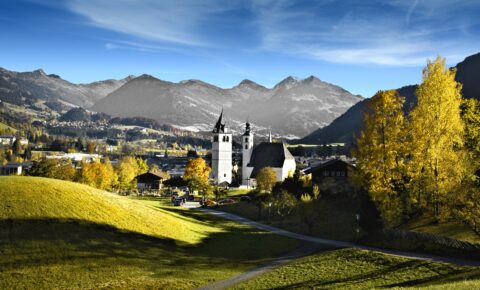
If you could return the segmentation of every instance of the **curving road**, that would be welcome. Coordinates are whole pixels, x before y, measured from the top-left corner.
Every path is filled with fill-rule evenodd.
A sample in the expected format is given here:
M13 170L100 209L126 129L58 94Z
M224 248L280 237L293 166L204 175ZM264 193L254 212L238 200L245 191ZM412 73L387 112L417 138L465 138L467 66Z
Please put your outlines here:
M319 238L291 232L268 225L256 222L234 214L202 208L195 209L220 217L238 222L243 224L276 234L312 243L319 245L319 246L339 248L353 248L366 250L385 253L387 254L415 259L448 263L467 266L480 266L480 261L469 260L438 256L434 255L408 252L365 246L353 243Z

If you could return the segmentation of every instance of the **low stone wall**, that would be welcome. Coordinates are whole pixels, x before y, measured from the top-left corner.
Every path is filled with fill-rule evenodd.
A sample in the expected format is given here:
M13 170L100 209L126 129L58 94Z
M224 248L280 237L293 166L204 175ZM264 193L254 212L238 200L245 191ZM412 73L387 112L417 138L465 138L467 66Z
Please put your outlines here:
M407 242L408 244L415 245L422 248L432 248L432 246L437 249L441 250L442 249L453 251L459 253L463 253L462 257L463 256L467 256L472 253L472 258L480 257L480 244L471 243L443 236L427 233L410 231L393 229L385 229L379 232L379 234L388 240L396 240L400 242Z

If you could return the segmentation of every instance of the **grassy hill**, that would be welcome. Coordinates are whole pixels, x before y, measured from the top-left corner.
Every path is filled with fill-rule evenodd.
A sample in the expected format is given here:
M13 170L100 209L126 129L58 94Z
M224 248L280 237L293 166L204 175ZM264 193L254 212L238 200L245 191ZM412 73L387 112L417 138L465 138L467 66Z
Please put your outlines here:
M201 213L162 205L159 201L132 200L79 184L51 179L30 177L0 177L0 289L129 288L193 288L237 274L293 249L298 243L289 239L276 236Z
M432 289L478 289L480 285L480 268L461 266L410 259L384 254L353 249L342 249L322 252L299 260L281 267L244 283L234 286L235 289L361 289L404 287L415 289L423 288Z
M0 130L4 131L7 130L13 132L15 132L18 131L14 128L2 122L0 122Z

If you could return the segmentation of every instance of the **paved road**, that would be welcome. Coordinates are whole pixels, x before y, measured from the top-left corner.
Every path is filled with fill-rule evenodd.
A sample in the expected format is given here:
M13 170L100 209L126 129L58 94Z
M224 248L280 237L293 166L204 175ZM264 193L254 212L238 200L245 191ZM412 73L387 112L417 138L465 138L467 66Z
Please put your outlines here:
M312 254L326 247L310 243L304 243L292 252L288 254L275 259L266 264L262 265L258 267L233 277L210 284L198 289L199 290L214 290L225 289L240 283L251 279L255 277L271 270L284 264L288 263L292 261Z
M316 244L321 246L333 248L354 248L384 253L404 257L422 260L449 263L467 266L480 266L480 261L468 260L425 254L416 253L386 249L364 246L353 243L319 238L300 234L291 232L271 226L253 221L233 214L202 208L195 209L220 217L238 222L243 224L276 234Z

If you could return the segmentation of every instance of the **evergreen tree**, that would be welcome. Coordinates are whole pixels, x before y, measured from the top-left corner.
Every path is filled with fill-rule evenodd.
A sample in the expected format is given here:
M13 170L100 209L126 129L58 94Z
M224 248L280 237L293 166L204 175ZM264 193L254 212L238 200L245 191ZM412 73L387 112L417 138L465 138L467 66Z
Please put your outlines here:
M413 182L412 189L415 193L416 201L427 209L432 209L437 220L441 218L441 213L448 213L440 210L449 208L441 206L448 204L453 190L463 179L465 172L464 156L462 150L464 138L464 126L460 115L461 97L461 85L455 81L455 70L447 69L443 58L438 57L435 61L429 61L423 72L423 81L417 89L418 105L411 111L411 149L412 157L409 168Z

